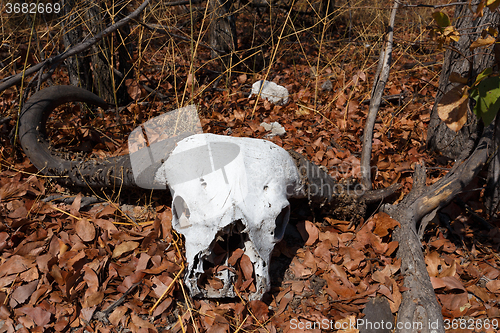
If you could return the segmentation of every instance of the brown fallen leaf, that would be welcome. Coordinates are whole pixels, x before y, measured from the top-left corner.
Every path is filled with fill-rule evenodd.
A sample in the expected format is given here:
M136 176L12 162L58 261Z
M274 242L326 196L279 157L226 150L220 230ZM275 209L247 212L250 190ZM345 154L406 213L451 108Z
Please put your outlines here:
M116 246L114 250L113 251L112 257L113 259L119 257L123 254L134 250L140 245L138 242L130 241L125 241Z
M491 292L496 294L500 294L500 280L492 280L486 283L486 288L491 291Z
M375 227L373 231L373 233L380 237L384 237L386 236L393 230L397 227L400 226L399 222L391 218L387 213L383 212L380 212L376 214L371 218L375 223Z
M234 267L235 266L237 261L243 256L244 252L244 250L240 248L236 248L238 249L234 250L228 260L228 264Z
M101 303L104 297L104 292L100 290L101 291L93 292L86 292L85 294L84 303L84 307L90 308L95 306Z
M125 314L127 313L128 309L126 306L118 306L109 316L109 320L114 326L118 326L119 324L125 320Z
M451 312L454 317L459 317L465 313L469 309L465 306L468 302L468 293L459 293L457 294L438 294L437 296L442 306L446 309Z
M312 273L315 273L317 268L317 259L312 253L309 249L307 249L304 254L303 263L306 267L310 268Z
M469 105L468 101L469 97L467 90L468 87L462 84L460 84L445 93L438 104L437 109L439 117L451 130L458 132L466 122Z
M450 266L440 272L439 277L450 277L455 276L457 269L456 265L457 267L456 261L453 261Z
M43 309L39 306L35 307L29 306L25 306L21 308L20 307L19 311L27 315L34 321L36 325L42 327L46 325L50 322L51 313Z
M93 240L94 240L96 233L94 225L85 218L76 221L75 226L75 230L78 236L85 242L89 242Z
M307 221L297 223L297 228L302 237L304 241L306 241L305 245L310 246L312 245L318 240L319 236L319 229L310 221L305 220Z
M461 281L456 278L455 276L443 276L445 277L441 277L441 281L445 283L446 287L446 290L451 291L457 292L461 291L462 292L466 292L466 290Z
M142 91L140 85L140 83L135 80L129 79L128 78L125 82L126 88L127 86L127 91L130 96L133 100L138 100L142 95Z
M427 270L430 276L433 277L437 277L439 274L439 268L441 265L442 260L438 252L436 251L432 251L426 255L424 259L427 266Z
M230 327L228 322L224 317L217 315L216 314L214 322L206 332L209 333L224 333L229 332Z
M3 263L0 267L0 277L4 276L23 272L27 270L35 265L34 258L28 258L21 256L17 255L13 255Z
M469 293L473 294L477 297L483 302L488 302L493 296L490 295L486 289L476 285L471 285L466 288Z
M14 308L19 305L24 303L32 294L36 289L38 285L39 281L35 280L27 284L17 287L11 295L9 304L11 308Z
M240 260L240 266L245 279L245 280L249 280L252 279L253 275L253 265L250 259L247 255L243 255Z
M300 263L296 257L294 257L290 266L291 269L296 278L305 278L309 277L312 273L311 269Z
M153 282L153 285L152 290L155 296L158 298L162 297L165 292L168 288L173 280L171 277L166 276L166 280L164 281L161 280L156 276L152 278L151 282Z
M440 278L431 276L430 278L431 282L432 285L434 289L444 289L446 287L446 283Z
M83 279L86 283L89 291L92 293L97 292L100 286L99 278L98 277L95 271L87 265L85 265L82 270L84 271Z
M250 301L247 305L247 308L252 312L256 319L260 321L260 322L264 322L268 320L269 318L269 306L265 303L259 300L252 300L254 301Z

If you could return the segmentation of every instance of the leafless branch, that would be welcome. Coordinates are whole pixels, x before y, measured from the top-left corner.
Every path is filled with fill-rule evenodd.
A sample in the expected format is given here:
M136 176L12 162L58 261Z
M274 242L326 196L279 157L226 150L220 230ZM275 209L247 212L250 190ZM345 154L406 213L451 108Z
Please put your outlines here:
M409 8L419 7L422 8L433 8L435 9L448 7L455 6L459 6L466 5L469 3L465 2L455 2L453 3L436 5L422 4L401 4L402 7ZM480 4L479 3L479 2L471 4L473 6Z
M40 63L27 69L24 73L17 74L3 80L0 84L0 92L14 85L20 84L24 77L32 74L38 71L45 66L53 68L66 59L74 55L86 50L103 38L125 25L130 21L138 17L145 7L149 4L150 0L145 0L135 11L96 35L96 36L89 38L58 55L47 59ZM46 80L50 75L45 74L41 76L41 81Z
M365 126L363 140L363 144L361 160L361 168L362 184L368 191L372 188L370 163L372 150L373 130L375 122L381 102L383 94L389 75L392 53L394 27L397 10L399 6L398 0L395 0L390 19L387 35L387 39L385 48L381 53L376 76L374 82L369 109L368 115Z
M168 35L169 37L178 39L186 41L191 41L192 39L193 38L183 36L176 34L175 34L168 30L158 26L149 24L139 21L138 23L142 26L154 32L154 33L158 33ZM218 52L219 53L224 53L224 51L213 48L212 47L201 42L199 42L198 45L207 49Z
M195 4L203 2L203 0L189 0L191 1L181 0L183 1L167 2L162 3L162 6L173 6Z

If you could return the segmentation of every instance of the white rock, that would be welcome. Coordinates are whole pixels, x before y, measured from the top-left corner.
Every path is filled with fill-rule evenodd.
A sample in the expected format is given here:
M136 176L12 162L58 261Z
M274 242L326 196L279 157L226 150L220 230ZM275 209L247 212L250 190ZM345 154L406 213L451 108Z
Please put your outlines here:
M288 98L289 94L286 88L275 83L269 81L261 80L256 82L252 85L252 89L251 93L249 97L252 97L254 95L258 95L262 85L262 91L260 95L261 98L266 99L270 102L274 104L280 105L284 105L288 102Z
M278 135L280 136L285 134L286 132L283 126L281 125L277 122L267 123L263 122L260 124L266 131L270 131L272 133L267 134L266 137L269 138Z

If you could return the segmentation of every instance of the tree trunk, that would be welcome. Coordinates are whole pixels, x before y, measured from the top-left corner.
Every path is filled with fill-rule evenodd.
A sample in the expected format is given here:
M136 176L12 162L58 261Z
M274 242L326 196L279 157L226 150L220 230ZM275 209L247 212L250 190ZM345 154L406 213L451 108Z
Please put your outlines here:
M109 41L110 38L104 38L98 43L92 46L90 58L92 66L93 87L97 95L109 103L115 100L114 92L113 88L115 87L112 76L113 65L111 62L111 52L109 48ZM91 29L91 33L94 35L105 29L106 25L104 21L104 17L101 6L98 5L104 3L101 1L96 3L88 2L89 7L86 14L87 23Z
M486 193L485 192L486 200L486 206L491 217L492 216L498 216L500 208L500 151L499 153L500 145L500 118L498 115L495 120L496 122L493 144L492 151L493 149L493 155L490 159L488 170L488 175Z
M119 78L117 85L116 93L119 104L127 104L130 100L125 83L126 80L133 78L133 74L132 57L134 49L131 38L131 32L130 25L126 25L119 29L117 34L118 52L118 62L119 60L118 68L119 72L124 76ZM122 9L119 14L120 14L119 18L125 17L130 14L126 6L122 6Z
M496 27L500 21L500 16L497 12L493 13L485 8L483 17L473 20L473 14L468 7L468 0L460 0L464 4L456 6L454 23L457 29L461 34L460 40L456 43L452 43L452 49L448 49L445 54L445 58L439 84L439 88L436 98L434 107L431 114L431 118L428 130L428 138L427 145L429 149L439 152L452 159L457 159L461 157L467 157L475 146L482 128L477 122L475 116L470 112L467 124L457 133L449 129L439 118L437 112L437 105L444 93L453 88L455 84L449 82L449 77L452 72L456 72L472 81L478 74L486 68L492 66L494 62L494 55L492 51L492 47L486 48L479 48L472 52L468 49L473 41L480 37L482 30L489 25Z
M210 46L213 48L212 53L212 58L222 57L224 63L228 63L228 60L237 48L236 29L234 18L232 14L233 4L233 0L209 0L210 20Z
M474 20L473 13L469 8L467 0L460 0L464 4L456 6L453 24L461 34L460 41L451 44L451 48L446 51L439 86L429 124L427 145L428 149L438 152L451 159L462 159L467 157L475 147L483 129L482 122L478 122L476 116L469 111L468 120L464 127L457 133L449 129L439 118L437 112L437 106L444 93L453 88L456 84L449 82L449 77L452 72L456 72L464 77L469 77L469 83L473 82L476 76L485 69L495 65L495 58L493 47L481 48L470 51L470 44L480 37L482 31L488 27L498 27L500 23L500 15L498 11L492 12L487 8L484 9L484 15ZM497 152L493 157L489 159L487 197L486 201L490 214L497 214L500 197L499 181L500 175L499 169L500 158ZM497 125L495 144L498 148L500 131ZM477 6L472 6L474 11Z
M79 3L75 0L65 0L63 4L64 19L62 23L64 32L63 37L64 48L67 49L79 43L83 38L82 23L77 21L78 19L75 9ZM65 64L67 68L71 85L81 87L87 90L92 90L92 79L90 73L90 64L88 60L85 60L85 55L75 55L65 60Z
M125 85L120 83L121 79L125 80L130 73L131 65L130 66L131 52L128 37L130 33L130 28L126 26L120 29L116 44L118 48L118 59L113 59L111 56L114 51L110 49L112 37L104 38L99 42L91 47L90 51L66 59L65 63L67 67L71 84L94 92L109 103L124 103L128 99ZM83 27L87 27L91 30L90 34L94 36L106 28L106 24L110 22L109 16L103 10L102 2L66 0L63 5L65 16L63 24L65 30L63 38L65 49L77 44L85 38ZM113 71L116 63L119 63L119 71L124 75L115 78ZM76 13L77 5L85 14L83 23ZM126 16L126 11L120 16Z

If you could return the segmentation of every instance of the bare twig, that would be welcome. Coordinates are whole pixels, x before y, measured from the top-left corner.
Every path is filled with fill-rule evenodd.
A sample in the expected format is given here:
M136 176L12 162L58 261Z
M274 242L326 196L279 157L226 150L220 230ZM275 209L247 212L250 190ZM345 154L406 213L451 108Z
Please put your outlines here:
M74 55L86 50L98 42L102 39L125 25L131 20L137 18L147 5L149 4L150 0L145 0L134 12L112 25L96 35L72 47L59 55L49 58L38 64L27 69L24 73L20 73L5 79L4 79L0 85L0 92L14 85L20 84L24 76L30 75L38 71L45 66L49 66L54 69L60 62ZM41 81L48 79L49 75L45 74L41 77Z
M0 118L0 125L4 125L3 124L8 122L13 119L10 117L6 117L4 118Z
M387 35L387 40L385 48L381 53L379 64L378 72L375 78L372 93L367 120L365 126L363 140L363 144L361 160L361 168L362 184L365 189L369 190L372 188L371 179L371 173L370 164L372 149L373 129L380 105L385 86L388 78L390 69L393 43L393 34L396 15L399 4L398 0L395 0L390 19Z
M401 4L402 7L407 8L419 7L422 8L432 8L436 9L441 8L455 6L459 6L466 5L469 3L465 2L455 2L453 3L436 5L422 4ZM476 2L478 3L469 4L472 6L478 5L481 2Z
M167 35L172 38L174 38L186 41L192 41L192 38L183 36L176 34L173 33L163 28L158 27L157 25L153 25L149 24L139 21L138 23L142 26L156 33L159 33ZM221 53L224 53L224 51L216 49L210 46L203 43L199 42L199 46L203 47L207 49Z
M398 190L399 190L401 186L397 183L385 188L377 190L372 190L368 191L362 195L362 198L368 203L373 203L384 199L392 195Z
M123 303L128 295L129 294L140 284L144 281L141 278L141 280L135 283L125 291L122 296L105 310L103 311L98 311L94 313L93 317L96 317L96 319L104 323L109 323L109 319L108 318L112 311Z
M165 2L162 3L162 6L173 6L195 4L203 2L203 0L194 0L186 1L182 0L184 1Z

